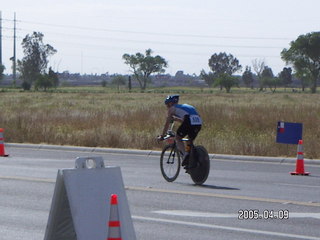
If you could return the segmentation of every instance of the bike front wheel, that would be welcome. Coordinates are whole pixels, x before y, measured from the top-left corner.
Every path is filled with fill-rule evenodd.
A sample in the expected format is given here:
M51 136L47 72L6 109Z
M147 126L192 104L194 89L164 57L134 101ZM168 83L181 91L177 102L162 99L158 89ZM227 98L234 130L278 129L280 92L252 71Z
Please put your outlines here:
M181 162L180 155L178 152L175 144L171 144L166 146L165 146L161 154L160 161L160 166L161 172L166 181L171 182L173 182L178 176L179 175Z

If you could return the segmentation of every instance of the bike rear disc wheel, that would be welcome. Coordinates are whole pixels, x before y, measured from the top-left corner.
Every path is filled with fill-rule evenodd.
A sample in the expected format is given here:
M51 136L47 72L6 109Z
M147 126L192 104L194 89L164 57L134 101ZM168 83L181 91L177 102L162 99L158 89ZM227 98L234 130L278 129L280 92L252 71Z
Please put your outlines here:
M190 169L190 175L192 179L195 184L200 185L204 183L207 179L209 174L210 168L210 161L209 156L206 149L202 146L196 146L194 150L195 150L194 156L198 157L197 158L198 165L196 168Z
M160 161L160 166L161 172L166 181L171 182L173 182L178 176L179 175L181 162L179 153L177 151L175 144L173 144L165 146L161 154Z

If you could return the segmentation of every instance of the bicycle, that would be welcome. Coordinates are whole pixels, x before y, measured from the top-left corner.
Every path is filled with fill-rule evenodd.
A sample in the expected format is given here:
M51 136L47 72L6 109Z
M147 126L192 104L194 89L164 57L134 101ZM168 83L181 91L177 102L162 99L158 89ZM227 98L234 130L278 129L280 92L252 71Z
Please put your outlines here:
M172 125L170 130L168 130L167 135L160 140L166 140L168 144L164 146L161 154L160 161L160 167L162 175L166 181L171 182L175 181L179 175L181 166L181 160L182 156L177 147L175 137L175 133L176 132L172 131ZM191 177L191 178L196 185L200 185L204 183L207 179L209 174L210 168L210 161L208 153L204 146L194 146L192 141L187 138L183 138L182 141L185 142L189 141L190 145L190 151L189 156L187 156L185 167L186 171Z

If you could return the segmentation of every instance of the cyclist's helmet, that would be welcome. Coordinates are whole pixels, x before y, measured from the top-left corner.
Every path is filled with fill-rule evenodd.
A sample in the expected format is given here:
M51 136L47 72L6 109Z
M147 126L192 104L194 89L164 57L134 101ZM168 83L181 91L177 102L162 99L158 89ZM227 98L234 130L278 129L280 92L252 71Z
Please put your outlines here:
M170 96L166 96L168 97L166 98L164 103L167 104L171 102L174 103L178 103L179 101L179 95L168 95Z

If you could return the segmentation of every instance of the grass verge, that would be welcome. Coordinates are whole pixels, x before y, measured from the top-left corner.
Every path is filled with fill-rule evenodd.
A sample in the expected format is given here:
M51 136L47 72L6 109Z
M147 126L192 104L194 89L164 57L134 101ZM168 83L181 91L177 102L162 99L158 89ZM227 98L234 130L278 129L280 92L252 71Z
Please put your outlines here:
M64 91L47 93L39 92L0 92L0 127L5 129L5 141L21 143L40 143L97 147L108 147L146 149L158 149L162 147L155 140L156 136L161 133L166 114L166 107L162 104L168 90L163 92L127 93L101 92L97 90L93 92L88 91L72 92ZM204 125L196 142L205 146L210 153L254 155L265 156L287 156L294 157L296 153L296 145L275 144L277 121L300 122L304 124L304 139L305 157L310 158L320 158L319 136L320 130L319 124L320 116L319 95L314 95L299 93L259 93L253 92L226 94L222 93L192 92L184 91L188 93L181 94L181 103L188 103L197 107L204 121Z

